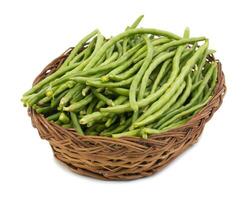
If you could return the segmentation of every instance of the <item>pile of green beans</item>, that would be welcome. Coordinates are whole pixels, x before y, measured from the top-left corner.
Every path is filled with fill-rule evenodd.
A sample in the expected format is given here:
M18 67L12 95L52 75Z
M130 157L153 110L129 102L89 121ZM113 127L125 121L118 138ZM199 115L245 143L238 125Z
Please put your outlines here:
M204 37L190 37L189 29L186 28L182 37L167 31L149 28L136 28L144 16L140 16L132 25L127 27L125 31L107 40L97 29L93 31L82 39L74 48L58 70L35 85L23 95L22 100L24 105L32 108L43 115L50 121L67 128L73 128L81 135L97 135L117 138L127 136L135 136L146 138L150 135L162 133L185 124L196 113L211 100L217 80L217 64L207 59L214 51L208 49L209 41Z

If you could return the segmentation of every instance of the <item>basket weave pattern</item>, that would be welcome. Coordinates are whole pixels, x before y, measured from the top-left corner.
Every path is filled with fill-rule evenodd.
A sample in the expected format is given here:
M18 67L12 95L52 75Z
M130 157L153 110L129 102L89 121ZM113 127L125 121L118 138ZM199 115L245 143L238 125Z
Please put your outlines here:
M27 109L31 118L33 126L37 129L41 138L47 140L50 144L53 150L55 157L70 167L70 169L79 174L106 180L131 180L151 175L160 170L198 140L198 138L202 132L207 121L209 121L215 112L221 106L226 89L224 75L221 69L221 63L216 60L218 64L218 79L213 98L209 102L200 112L193 116L191 120L181 127L172 130L165 133L151 136L146 140L141 138L133 137L128 137L117 139L99 136L79 136L74 129L65 129L54 123L47 121L42 115L38 114L32 109ZM34 81L34 84L38 82L55 71L59 67L69 54L72 49L71 47L59 57L52 61L37 77ZM212 55L208 60L215 60Z

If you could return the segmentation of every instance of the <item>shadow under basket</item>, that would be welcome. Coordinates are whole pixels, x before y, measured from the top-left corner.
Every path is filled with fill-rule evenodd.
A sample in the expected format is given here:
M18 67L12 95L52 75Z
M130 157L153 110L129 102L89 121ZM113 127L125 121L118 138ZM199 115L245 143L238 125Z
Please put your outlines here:
M221 63L212 56L207 59L218 63L218 77L216 86L213 97L207 104L184 125L180 127L161 134L149 136L148 140L136 137L127 137L116 139L108 137L98 136L81 136L76 133L74 129L66 129L54 123L48 121L42 115L37 113L32 109L27 109L31 118L33 126L37 129L42 139L46 139L50 144L56 158L67 165L73 171L79 174L99 179L108 180L131 180L149 176L159 171L193 144L197 142L198 138L202 132L205 125L211 118L215 112L220 106L226 91L224 75L221 68ZM34 81L35 84L50 74L57 70L69 54L72 49L71 47L59 57L52 61L37 77Z

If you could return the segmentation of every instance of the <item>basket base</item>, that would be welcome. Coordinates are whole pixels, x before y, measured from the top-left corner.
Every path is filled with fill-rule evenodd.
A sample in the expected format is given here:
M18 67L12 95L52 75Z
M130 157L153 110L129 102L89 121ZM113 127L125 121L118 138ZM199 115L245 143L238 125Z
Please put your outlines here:
M85 176L101 180L120 181L125 181L134 180L150 176L160 171L164 168L172 161L176 159L181 154L185 151L195 143L198 141L194 139L193 143L187 143L183 146L182 150L179 150L171 153L162 160L157 161L158 163L153 164L152 168L146 171L142 171L137 173L123 174L115 176L111 176L106 174L101 171L99 174L97 170L94 172L87 169L77 167L68 162L62 157L61 153L58 152L53 149L53 145L52 147L55 158L56 159L61 163L68 167L72 172Z

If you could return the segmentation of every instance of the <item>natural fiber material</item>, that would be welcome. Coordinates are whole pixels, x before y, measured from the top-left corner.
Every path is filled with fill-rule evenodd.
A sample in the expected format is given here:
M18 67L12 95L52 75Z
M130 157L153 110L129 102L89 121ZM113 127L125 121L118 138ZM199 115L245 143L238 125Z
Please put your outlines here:
M221 106L226 89L224 75L221 69L221 63L217 60L218 66L218 80L213 97L206 106L201 109L191 120L181 127L172 130L165 133L150 136L147 140L135 137L131 137L116 139L99 136L81 136L76 133L74 129L66 129L54 123L48 121L41 115L36 113L33 109L29 109L29 114L31 117L33 126L36 127L42 139L46 139L50 144L53 150L55 157L70 167L70 169L79 174L106 180L130 180L152 175L163 168L171 161L181 154L185 150L197 141L207 121L209 121L215 112ZM35 80L34 84L38 82L56 70L66 58L71 50L71 48L59 57L51 62L38 76ZM209 60L215 60L213 56L209 56Z

